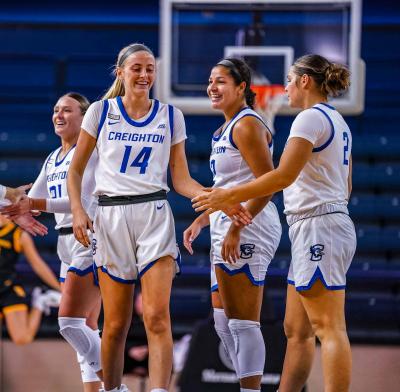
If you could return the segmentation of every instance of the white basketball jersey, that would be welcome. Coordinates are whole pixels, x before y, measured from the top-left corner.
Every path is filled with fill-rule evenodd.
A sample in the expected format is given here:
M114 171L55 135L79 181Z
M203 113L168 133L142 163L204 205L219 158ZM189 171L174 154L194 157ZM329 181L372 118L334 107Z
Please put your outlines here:
M349 160L351 155L352 137L350 130L342 115L336 111L334 107L324 103L320 103L299 113L292 125L288 140L293 137L303 138L311 142L314 146L312 156L298 176L294 183L284 190L285 214L301 214L324 204L334 204L347 205L348 193Z
M265 124L261 117L253 110L247 106L236 114L221 133L213 136L212 141L212 150L210 158L210 167L213 174L214 187L226 188L245 183L255 179L254 175L235 144L233 138L233 130L236 123L245 116L253 116L259 119ZM269 146L271 154L273 153L272 141ZM269 129L266 125L266 131Z
M167 173L171 146L180 142L186 138L183 116L181 112L172 106L153 100L151 108L147 115L138 120L131 119L125 110L121 97L95 102L89 109L84 118L82 128L91 135L97 138L97 147L99 155L98 166L96 170L96 195L104 194L110 196L134 195L149 194L163 189L168 191L167 180ZM178 115L179 124L175 124L176 120Z
M50 198L55 199L68 198L67 187L67 178L69 167L75 151L74 145L61 160L59 157L62 147L60 147L51 153L46 160L39 175L31 189L29 196L35 198ZM88 162L83 178L82 185L82 201L85 209L91 219L93 219L97 203L93 195L95 186L94 181L94 171L97 160L97 152L94 151ZM70 213L54 213L56 224L56 229L63 227L72 227L72 214Z

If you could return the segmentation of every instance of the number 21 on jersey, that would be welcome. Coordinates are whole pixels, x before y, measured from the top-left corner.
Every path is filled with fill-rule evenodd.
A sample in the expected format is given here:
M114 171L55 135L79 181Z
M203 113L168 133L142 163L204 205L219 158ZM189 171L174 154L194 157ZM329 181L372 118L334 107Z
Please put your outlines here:
M138 154L132 161L128 167L139 167L140 169L139 173L145 175L148 164L152 150L152 147L143 147L141 151ZM123 158L120 169L120 173L126 173L127 169L130 159L132 148L132 146L125 146L125 150Z

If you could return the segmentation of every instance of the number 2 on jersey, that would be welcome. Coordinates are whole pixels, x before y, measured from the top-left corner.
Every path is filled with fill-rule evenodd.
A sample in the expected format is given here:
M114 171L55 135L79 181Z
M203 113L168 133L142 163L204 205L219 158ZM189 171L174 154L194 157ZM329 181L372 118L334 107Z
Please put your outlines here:
M130 167L139 167L140 169L140 174L145 174L148 164L152 149L152 147L143 147L142 149L134 159L130 165ZM125 151L120 169L121 174L122 173L126 173L128 162L129 164L129 159L131 154L132 146L125 146Z
M345 143L344 148L343 163L344 165L348 165L349 163L348 157L349 147L349 137L347 133L348 132L343 132L343 140Z

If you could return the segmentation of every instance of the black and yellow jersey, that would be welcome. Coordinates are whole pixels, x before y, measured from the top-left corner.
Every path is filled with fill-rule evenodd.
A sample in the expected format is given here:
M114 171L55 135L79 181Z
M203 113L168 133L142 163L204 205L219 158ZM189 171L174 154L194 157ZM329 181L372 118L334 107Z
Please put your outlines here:
M14 281L16 276L16 265L19 255L22 250L20 239L22 232L22 230L13 223L11 222L0 227L0 293L5 287L9 287Z

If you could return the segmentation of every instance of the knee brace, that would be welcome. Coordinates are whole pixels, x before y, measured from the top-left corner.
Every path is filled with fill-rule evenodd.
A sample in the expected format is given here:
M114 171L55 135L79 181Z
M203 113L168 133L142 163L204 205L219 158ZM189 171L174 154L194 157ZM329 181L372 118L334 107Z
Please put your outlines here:
M88 363L83 356L81 356L77 351L77 359L80 367L81 373L82 382L84 383L97 382L101 382L100 378L97 375L93 369Z
M226 353L228 357L231 361L236 374L239 377L237 356L235 350L235 345L234 340L231 334L231 332L228 326L228 319L223 309L214 308L214 317L215 329L222 343Z
M92 369L96 372L102 369L100 360L101 340L98 331L94 331L86 325L86 318L60 317L58 319L60 329L59 332L64 338L87 362Z
M235 346L235 350L238 362L239 377L240 379L256 375L262 375L263 373L265 361L265 343L260 328L260 324L261 323L249 320L230 319L228 325L234 340Z

